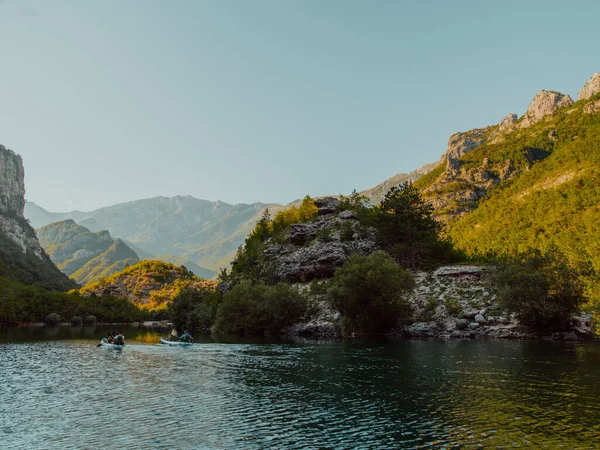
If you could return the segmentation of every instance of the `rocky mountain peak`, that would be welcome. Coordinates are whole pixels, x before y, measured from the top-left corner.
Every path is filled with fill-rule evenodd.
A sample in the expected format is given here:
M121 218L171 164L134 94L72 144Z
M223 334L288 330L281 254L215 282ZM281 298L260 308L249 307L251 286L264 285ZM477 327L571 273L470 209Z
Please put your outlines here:
M587 99L600 92L600 72L596 72L586 83L583 88L579 91L578 100Z
M24 170L21 156L20 156L0 144L0 213L5 213L14 214L22 218L25 204Z
M518 118L517 114L513 113L509 113L500 121L498 129L500 131L504 131L511 127L518 119Z
M541 90L536 95L530 104L519 126L521 128L529 127L530 126L541 121L546 116L554 113L559 108L573 104L573 101L569 95L554 91Z
M465 154L486 142L491 127L486 127L484 128L478 128L463 132L459 132L451 135L448 141L448 147L446 153L442 154L441 162L453 159L460 159Z

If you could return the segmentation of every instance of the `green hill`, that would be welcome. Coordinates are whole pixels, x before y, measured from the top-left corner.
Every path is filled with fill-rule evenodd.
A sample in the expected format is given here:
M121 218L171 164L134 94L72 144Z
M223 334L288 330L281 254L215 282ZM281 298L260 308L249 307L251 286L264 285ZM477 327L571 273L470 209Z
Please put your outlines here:
M138 262L138 258L135 252L119 239L113 240L108 231L93 232L69 219L47 225L37 230L37 235L40 243L53 261L61 271L82 285L98 280L111 274L122 270L127 266Z
M436 216L447 223L447 232L458 249L473 257L490 255L501 256L517 256L536 250L545 251L554 247L566 256L570 264L587 270L588 295L594 299L600 291L598 275L600 271L600 94L597 90L592 95L573 103L562 94L549 91L538 93L525 116L503 128L499 126L491 127L483 142L458 158L451 158L415 182L436 209ZM546 99L558 99L551 110L535 116L538 101L543 95Z

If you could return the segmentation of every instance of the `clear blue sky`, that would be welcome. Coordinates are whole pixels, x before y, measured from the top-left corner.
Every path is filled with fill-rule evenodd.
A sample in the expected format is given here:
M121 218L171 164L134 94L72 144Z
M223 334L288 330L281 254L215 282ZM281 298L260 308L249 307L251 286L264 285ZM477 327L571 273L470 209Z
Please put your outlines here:
M507 112L523 113L536 92L543 88L568 92L573 97L600 65L598 56L600 1L489 1L213 0L101 0L0 0L0 142L23 156L25 162L27 198L52 211L87 210L124 201L155 196L187 195L232 203L257 201L286 203L305 195L337 194L368 188L399 172L408 172L441 156L451 133L498 122Z

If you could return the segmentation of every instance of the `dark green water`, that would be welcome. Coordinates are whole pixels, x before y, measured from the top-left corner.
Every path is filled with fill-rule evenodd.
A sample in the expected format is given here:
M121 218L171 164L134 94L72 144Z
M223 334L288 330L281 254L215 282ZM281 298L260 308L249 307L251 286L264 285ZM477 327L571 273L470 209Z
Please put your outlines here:
M208 339L193 347L178 348L156 345L158 332L125 328L128 346L123 351L94 347L106 329L38 328L0 329L0 448L155 448L176 449L241 448L477 448L600 448L600 346L596 343L558 343L510 341L419 341L295 343L291 342L214 342Z

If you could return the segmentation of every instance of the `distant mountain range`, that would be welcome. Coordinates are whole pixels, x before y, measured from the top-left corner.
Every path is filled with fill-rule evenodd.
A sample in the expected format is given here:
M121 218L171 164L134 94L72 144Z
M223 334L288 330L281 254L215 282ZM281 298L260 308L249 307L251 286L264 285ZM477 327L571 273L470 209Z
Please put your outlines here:
M27 202L25 206L25 216L35 228L39 228L54 222L70 219L93 232L107 231L114 237L120 238L143 258L148 259L155 258L184 265L197 274L204 277L212 276L219 268L228 266L236 251L267 207L274 213L282 209L283 205L258 203L231 205L220 201L212 202L188 196L177 196L172 198L158 197L123 203L99 209L88 213L77 211L62 213L49 212L32 202Z

